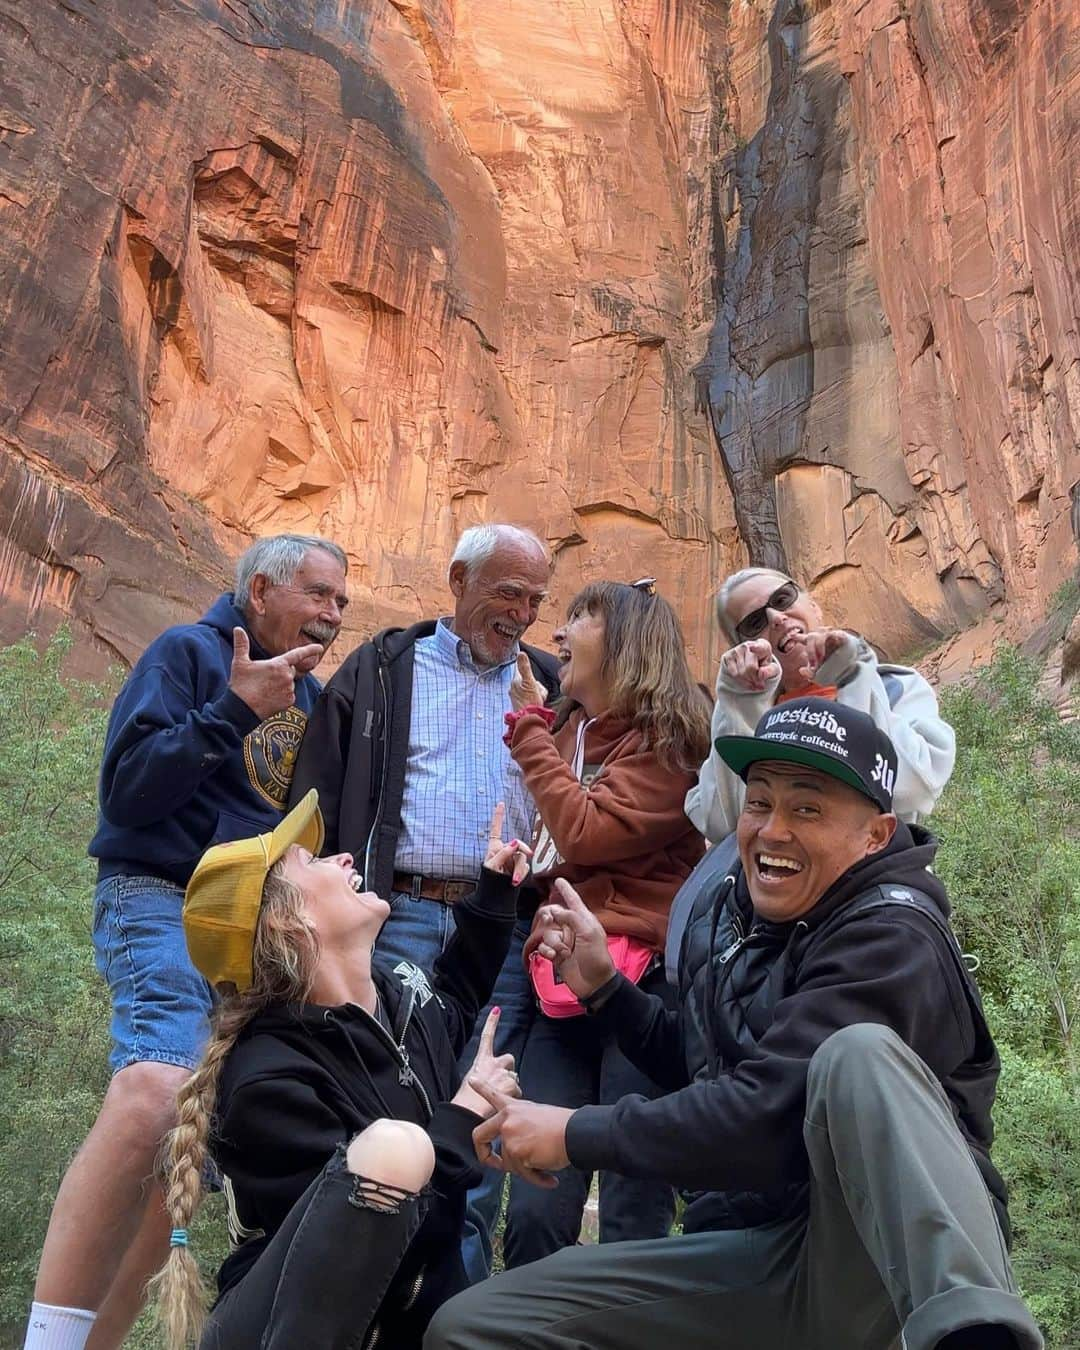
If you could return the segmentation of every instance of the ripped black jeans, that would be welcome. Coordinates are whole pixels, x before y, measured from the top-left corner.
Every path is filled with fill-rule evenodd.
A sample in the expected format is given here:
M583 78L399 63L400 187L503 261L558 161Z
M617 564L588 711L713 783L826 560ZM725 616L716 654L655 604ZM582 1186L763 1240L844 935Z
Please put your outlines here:
M371 1188L347 1170L343 1144L289 1212L285 1221L241 1280L226 1292L212 1311L200 1343L201 1350L366 1350L376 1338L375 1329L383 1299L424 1216L425 1199L381 1187L373 1188L400 1202L390 1209L373 1208L363 1193Z

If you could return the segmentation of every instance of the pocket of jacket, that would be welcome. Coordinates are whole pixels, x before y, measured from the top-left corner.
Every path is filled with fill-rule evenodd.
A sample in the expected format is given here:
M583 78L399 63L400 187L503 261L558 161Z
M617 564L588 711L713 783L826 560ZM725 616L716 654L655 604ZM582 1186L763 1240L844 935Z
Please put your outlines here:
M267 822L257 822L229 812L218 812L214 833L206 848L221 843L230 842L241 839L251 838L268 832L275 827Z

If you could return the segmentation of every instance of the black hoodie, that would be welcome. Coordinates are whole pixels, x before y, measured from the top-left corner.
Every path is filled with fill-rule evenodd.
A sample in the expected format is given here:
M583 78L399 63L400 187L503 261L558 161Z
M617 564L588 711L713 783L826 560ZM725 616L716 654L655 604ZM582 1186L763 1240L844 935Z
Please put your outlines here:
M861 1021L889 1026L919 1055L940 1080L991 1194L1006 1234L1005 1187L989 1158L992 1106L999 1064L974 988L947 925L949 906L942 883L927 870L938 845L925 830L900 824L888 848L847 870L801 920L784 924L766 923L754 914L742 869L738 864L716 893L702 897L687 927L681 952L679 1009L669 1014L661 1002L620 977L597 1016L616 1032L623 1051L670 1094L653 1101L631 1096L612 1106L589 1106L576 1111L567 1128L570 1161L584 1169L608 1168L630 1176L665 1179L694 1193L684 1216L685 1232L751 1226L789 1215L805 1204L808 1162L802 1136L807 1073L812 1053L836 1030Z
M477 893L455 906L456 932L435 964L433 979L407 961L382 963L376 953L373 975L389 1030L359 1006L273 1006L252 1020L229 1052L221 1073L210 1150L225 1180L233 1248L218 1274L221 1295L248 1271L296 1203L338 1148L378 1117L413 1121L426 1129L435 1145L436 1163L426 1215L385 1298L377 1321L387 1344L417 1345L434 1310L467 1283L459 1254L467 1189L481 1178L470 1135L480 1118L448 1101L460 1083L456 1063L505 958L513 923L515 892L506 879L484 871Z

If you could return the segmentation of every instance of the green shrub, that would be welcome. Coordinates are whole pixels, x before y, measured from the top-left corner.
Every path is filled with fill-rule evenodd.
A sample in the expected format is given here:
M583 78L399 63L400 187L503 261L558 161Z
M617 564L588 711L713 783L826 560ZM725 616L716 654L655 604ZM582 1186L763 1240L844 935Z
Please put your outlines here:
M95 1119L108 1080L109 998L94 968L90 938L95 867L85 851L96 824L97 777L113 682L99 687L63 678L62 664L71 640L62 632L42 652L28 639L0 650L0 1345L20 1347L38 1259L54 1196L68 1163ZM222 1251L221 1216L210 1206L201 1228L208 1266L215 1267ZM146 1316L128 1344L146 1350L159 1343Z
M954 921L964 949L979 959L978 978L1004 1064L997 1104L995 1159L1010 1185L1016 1275L1054 1350L1080 1347L1080 1081L1075 1030L1080 1012L1080 725L1066 723L1038 691L1038 668L1008 648L968 684L944 691L942 710L957 732L957 767L931 824L943 842L937 865L954 903Z
M62 634L41 654L28 639L0 651L0 1109L0 1192L5 1213L0 1226L0 1326L12 1344L25 1315L39 1251L54 1194L68 1160L93 1119L106 1082L108 1001L93 971L88 943L94 868L85 851L95 820L95 787L106 715L102 691L61 678L61 664L70 641Z

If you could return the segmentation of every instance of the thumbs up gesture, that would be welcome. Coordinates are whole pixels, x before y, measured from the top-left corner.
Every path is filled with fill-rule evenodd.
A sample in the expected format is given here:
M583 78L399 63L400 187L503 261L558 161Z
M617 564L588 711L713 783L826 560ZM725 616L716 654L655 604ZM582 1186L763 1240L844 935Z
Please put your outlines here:
M517 712L529 706L544 707L548 693L535 677L528 655L524 652L519 652L516 662L516 669L510 685L510 697L513 710Z
M323 648L317 643L295 648L279 656L264 660L252 660L250 653L250 639L245 629L236 626L233 631L233 654L228 687L262 720L290 707L295 702L295 681L303 671L297 669L322 654Z

